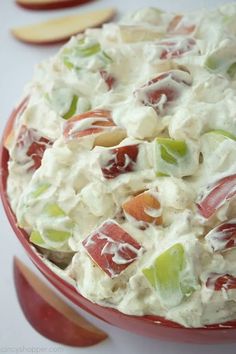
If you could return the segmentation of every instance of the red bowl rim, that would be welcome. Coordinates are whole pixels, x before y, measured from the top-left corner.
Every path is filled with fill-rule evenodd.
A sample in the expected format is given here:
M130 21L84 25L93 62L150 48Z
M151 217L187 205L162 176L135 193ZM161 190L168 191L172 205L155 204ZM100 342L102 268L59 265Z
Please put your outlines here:
M32 261L41 272L50 280L51 280L56 287L62 288L56 284L63 284L63 286L67 288L68 292L64 292L64 295L77 305L83 308L95 316L104 320L104 318L99 316L96 312L96 309L100 309L107 310L108 315L112 313L117 315L125 321L126 320L131 318L140 321L150 322L158 326L195 331L200 329L203 330L215 330L236 329L236 320L227 322L208 325L201 327L191 328L185 327L175 322L168 320L163 317L154 315L136 316L125 314L113 308L98 305L90 301L79 293L75 286L74 286L62 278L54 272L42 261L42 257L30 243L26 231L17 226L17 223L15 215L12 210L8 198L6 190L8 171L8 167L9 155L8 151L4 145L4 140L12 124L23 101L27 100L26 97L13 111L8 120L3 133L0 145L0 167L1 171L0 178L0 194L5 212L9 222L17 237ZM89 310L89 306L93 306L94 310ZM63 292L63 288L59 290Z

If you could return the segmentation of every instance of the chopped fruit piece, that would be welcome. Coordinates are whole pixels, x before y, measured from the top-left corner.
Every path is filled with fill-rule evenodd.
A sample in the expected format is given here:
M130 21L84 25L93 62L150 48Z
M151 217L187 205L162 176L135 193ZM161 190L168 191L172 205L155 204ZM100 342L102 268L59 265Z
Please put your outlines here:
M101 47L99 43L97 42L89 42L87 43L84 38L80 40L79 40L75 50L76 51L76 55L80 57L88 57L96 54L100 52L101 51Z
M207 234L205 238L208 243L209 244L213 251L217 252L218 251L223 251L230 248L236 247L236 219L233 219L219 225L213 229Z
M32 160L32 164L28 170L31 171L37 170L41 165L41 161L43 157L45 151L52 143L50 140L44 137L40 136L37 130L29 128L23 125L21 128L17 138L15 147L16 161L19 163L25 163Z
M36 198L40 196L45 192L47 191L50 186L50 184L46 183L44 184L42 184L37 187L32 193L32 195L35 199Z
M153 107L159 114L164 112L164 110L168 104L177 99L181 95L181 91L187 86L190 86L192 82L191 76L188 72L180 70L173 70L164 73L151 80L146 84L141 87L134 92L134 95L145 105Z
M200 197L200 201L197 202L197 206L200 214L205 218L210 218L220 207L224 205L224 203L232 198L236 195L236 174L227 176L219 180L212 184L205 187L205 193Z
M43 246L45 243L43 239L42 238L41 234L37 231L32 231L31 235L30 233L30 239L29 237L30 242L31 242L36 245Z
M161 298L161 302L166 306L175 306L179 304L182 300L184 296L189 296L193 290L193 285L196 280L189 277L186 281L181 275L182 271L184 271L186 264L186 257L184 248L181 243L177 243L158 256L155 260L153 265L149 268L143 269L143 273L149 282L159 293Z
M120 175L125 173L134 171L135 169L138 153L139 149L137 144L133 145L121 146L113 149L109 149L102 152L100 156L100 164L103 175L106 179L112 179Z
M116 80L115 79L114 77L105 70L100 70L100 74L101 76L104 80L107 85L109 91L110 90L112 89L114 85Z
M45 206L44 210L47 214L48 216L53 217L59 217L63 216L62 217L66 215L64 211L56 204L49 204Z
M181 15L176 15L170 22L167 29L167 32L172 34L181 35L187 35L191 33L195 30L196 26L193 24L185 23L185 20L183 16Z
M126 135L124 130L116 126L112 119L110 111L100 109L100 110L91 111L75 116L71 118L65 123L63 132L64 136L67 141L76 140L88 136L94 135L95 137L94 145L105 146L113 146L118 144Z
M160 59L171 59L180 57L189 52L192 51L196 44L196 41L192 38L183 38L182 40L178 41L163 41L156 44L162 48L163 48L160 55Z
M13 141L14 141L15 125L20 117L27 107L29 100L29 96L27 96L14 110L9 120L5 130L4 132L3 141L3 145L8 149L10 149L10 146Z
M45 229L45 237L51 241L54 242L64 242L70 238L71 236L71 232L69 231L64 231L51 229L47 229L46 231Z
M143 221L149 223L161 224L162 222L162 218L160 215L160 204L156 196L150 191L146 191L142 193L138 195L137 195L124 203L122 207L125 212L126 213L130 215L134 218L139 221Z
M123 271L132 263L143 253L143 249L139 243L134 239L123 229L116 223L111 220L109 220L104 223L97 229L88 236L86 238L83 242L83 245L91 258L108 276L112 278L117 276Z
M61 343L70 346L84 347L94 345L107 338L106 334L90 323L69 306L37 276L17 258L14 258L14 282L19 303L26 318L35 330L45 337L53 341Z
M98 27L104 23L109 21L115 16L115 11L112 7L91 12L72 15L54 19L36 24L32 25L25 26L13 28L10 33L19 40L27 43L36 44L49 44L56 43L67 40L73 35L77 33L83 32L86 28L93 27Z
M216 291L224 290L226 291L232 289L236 289L236 277L233 276L228 274L223 274L212 273L207 280L206 285L207 288L213 289Z
M156 148L155 169L158 176L174 175L179 174L185 175L185 167L188 162L189 154L187 145L184 141L169 139L171 138L156 138L156 143L157 141Z
M236 72L236 62L234 62L234 63L230 65L227 71L227 73L232 79L235 78Z
M67 113L65 114L64 114L63 118L67 120L68 119L70 118L75 114L77 106L78 98L78 96L74 95L72 99L70 107Z
M92 0L16 0L16 3L20 6L26 9L35 10L47 10L58 9L76 6L84 3Z

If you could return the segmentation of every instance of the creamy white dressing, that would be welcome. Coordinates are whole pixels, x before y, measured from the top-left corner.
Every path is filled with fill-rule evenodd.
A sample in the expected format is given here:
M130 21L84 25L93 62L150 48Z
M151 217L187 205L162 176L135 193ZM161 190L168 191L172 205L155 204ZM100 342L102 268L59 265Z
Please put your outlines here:
M116 308L122 312L132 315L160 315L191 328L236 319L236 289L224 287L218 291L213 290L218 274L236 276L235 266L236 247L225 249L227 241L223 240L224 233L210 231L223 222L235 218L235 180L218 192L218 196L226 191L231 198L223 198L214 215L207 219L200 215L196 205L198 200L208 195L210 187L218 180L236 173L236 140L207 132L221 129L236 136L236 76L229 76L227 69L235 62L236 34L235 18L236 4L229 4L211 12L201 12L185 15L171 31L169 26L175 15L152 8L144 9L126 16L119 24L106 24L100 29L90 29L86 31L84 44L81 35L72 38L55 57L39 65L32 81L25 90L25 94L30 96L27 107L20 117L8 147L10 154L7 194L18 222L29 234L33 231L39 232L47 248L76 251L71 263L63 271L49 261L44 260L56 273L74 283L81 294L92 301L102 305ZM180 285L164 300L142 271L151 267L161 254L177 243L183 245L185 260L180 275L182 284L193 290L185 294ZM96 140L93 135L76 138L77 133L93 128L101 128L99 122L105 123L110 119L91 115L72 124L68 133L76 136L72 140L62 135L67 121L63 117L69 110L74 96L79 97L73 116L89 110L102 109L110 111L114 126L103 126L103 132L112 133L121 129L125 130L127 136L115 147L96 146ZM101 256L109 255L117 266L128 266L119 273L110 267L107 272L96 264L82 243L86 238L86 246L92 246L95 231L109 219L117 224L139 244L140 248L113 240L106 234L98 233L106 242L101 252ZM144 213L153 218L162 217L162 224L144 222L122 210L123 203L146 190L161 204L159 209L148 206L144 207ZM32 171L34 151L30 153L31 141L26 141L22 135L23 145L16 139L23 124L37 139L44 138L50 142L37 169ZM186 142L187 152L181 155L167 147L165 159L156 141L157 136ZM113 149L131 145L138 145L138 154L134 157L127 152L119 159ZM47 229L70 233L67 241L48 240ZM51 216L44 212L48 204L57 205L65 214ZM114 161L119 163L117 177L108 179L102 170L114 170ZM136 255L132 261L121 256L124 247ZM212 68L205 65L210 56L217 59ZM112 81L111 88L105 80L110 77ZM154 79L165 73L164 77L158 81ZM101 76L101 70L105 70L106 76ZM167 175L156 174L168 171ZM161 95L153 96L159 90ZM43 184L48 187L40 189Z

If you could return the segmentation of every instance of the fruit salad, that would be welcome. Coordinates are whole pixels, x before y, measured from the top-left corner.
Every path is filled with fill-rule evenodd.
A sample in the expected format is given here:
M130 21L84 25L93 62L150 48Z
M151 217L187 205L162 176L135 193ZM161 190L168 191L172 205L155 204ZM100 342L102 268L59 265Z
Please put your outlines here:
M236 320L236 63L236 4L228 4L210 12L202 11L186 14L168 13L156 8L146 8L127 15L119 23L110 23L71 38L54 57L38 65L33 79L26 87L14 121L3 142L10 153L7 193L19 227L27 232L29 241L52 270L74 284L80 294L99 305L114 308L128 315L158 315L188 327L200 327L209 324Z

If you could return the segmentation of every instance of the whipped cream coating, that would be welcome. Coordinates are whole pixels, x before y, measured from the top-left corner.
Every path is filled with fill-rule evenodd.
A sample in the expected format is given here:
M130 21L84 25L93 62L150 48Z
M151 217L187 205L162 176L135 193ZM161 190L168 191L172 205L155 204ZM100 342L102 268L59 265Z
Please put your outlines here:
M236 103L236 41L236 4L228 4L210 12L204 11L182 15L167 13L155 8L142 9L126 16L121 22L105 24L101 29L88 29L85 34L72 37L56 56L38 65L34 78L25 88L24 97L28 97L27 103L16 119L13 132L6 145L10 153L7 193L19 225L32 236L31 242L37 246L32 234L37 235L43 248L59 252L71 252L73 256L66 268L61 269L47 259L44 260L53 270L74 284L81 294L95 303L113 308L130 315L159 315L188 327L197 327L236 319L236 270L235 263L236 249L233 241L236 236L235 215L236 211ZM145 192L157 205L144 208L145 220L125 207L126 203ZM108 224L116 227L117 236L104 234L100 237L91 237ZM235 227L226 234L230 241L224 239L227 221ZM126 243L119 245L119 238L126 237ZM89 253L88 249L92 242L95 248ZM104 271L104 261L109 268L109 272Z

